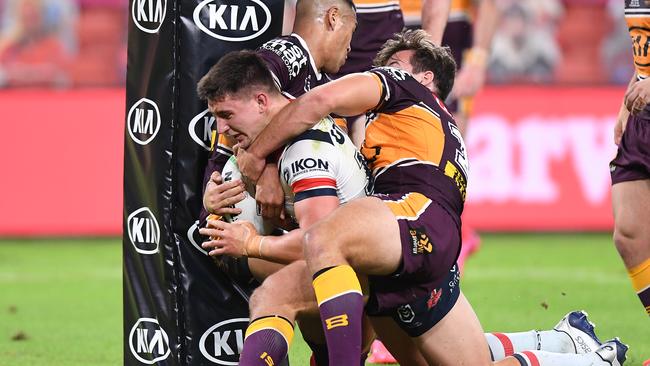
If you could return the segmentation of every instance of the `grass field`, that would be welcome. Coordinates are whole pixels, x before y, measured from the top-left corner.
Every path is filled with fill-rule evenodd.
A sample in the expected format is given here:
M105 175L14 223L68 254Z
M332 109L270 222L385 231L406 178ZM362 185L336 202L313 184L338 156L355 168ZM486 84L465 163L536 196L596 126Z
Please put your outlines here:
M53 240L0 240L0 365L122 365L122 334L121 245L119 239L59 239ZM586 309L597 326L596 331L602 340L618 336L631 347L626 365L641 365L644 360L650 358L650 323L632 289L624 269L607 234L501 235L483 235L483 248L468 263L462 287L478 314L486 331L504 332L552 327L564 314L573 309ZM290 356L293 365L305 365L308 355L305 345L296 337Z

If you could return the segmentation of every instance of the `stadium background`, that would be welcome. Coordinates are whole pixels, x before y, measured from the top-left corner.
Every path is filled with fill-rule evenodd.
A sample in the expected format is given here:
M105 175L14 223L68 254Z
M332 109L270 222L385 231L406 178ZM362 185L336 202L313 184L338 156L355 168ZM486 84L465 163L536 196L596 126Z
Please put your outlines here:
M615 153L611 128L632 70L630 42L623 20L622 1L525 1L503 1L504 17L494 41L487 87L478 95L467 139L472 165L466 222L483 232L509 232L518 234L485 235L483 249L469 264L465 282L469 293L476 287L486 292L476 309L489 330L506 323L509 330L547 327L574 307L595 308L608 337L619 335L631 345L636 364L650 357L650 331L638 325L646 321L608 237L611 226L608 162ZM3 178L0 182L0 237L0 320L0 364L38 364L49 358L67 365L64 351L68 345L46 337L68 327L54 322L49 328L30 325L49 315L29 312L42 306L53 309L73 299L86 299L89 293L69 292L51 293L53 283L88 276L90 286L106 286L106 291L94 295L101 298L110 293L112 307L102 303L89 313L106 312L116 334L101 339L116 343L95 354L81 354L79 361L112 364L121 359L120 328L113 325L121 322L119 239L112 239L122 234L122 204L128 4L125 0L5 0L0 6L0 104L3 131L0 143ZM90 313L88 318L66 318L81 329L101 327ZM543 234L539 232L572 232L566 235ZM507 315L521 320L510 325ZM407 21L416 22L414 14L407 14ZM59 320L70 316L64 310Z

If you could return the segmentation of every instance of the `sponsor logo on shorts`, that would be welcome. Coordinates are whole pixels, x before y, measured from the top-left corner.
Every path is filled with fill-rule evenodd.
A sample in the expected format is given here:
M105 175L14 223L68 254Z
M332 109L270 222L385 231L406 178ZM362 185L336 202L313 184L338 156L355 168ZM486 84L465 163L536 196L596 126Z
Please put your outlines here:
M132 18L136 26L142 31L148 33L153 34L158 32L164 20L166 14L167 0L133 0L131 12Z
M434 289L431 293L430 297L427 301L427 307L429 310L436 306L440 299L442 294L442 289Z
M204 0L198 4L194 10L193 17L194 22L200 30L214 38L231 42L239 42L251 40L263 34L269 27L271 23L271 14L269 8L260 0Z
M134 325L131 330L129 336L129 348L134 357L139 361L146 364L153 364L159 361L164 360L168 357L170 353L169 338L167 334L159 324L157 319L149 318L140 318Z
M127 230L130 241L138 253L143 254L154 254L158 252L160 236L160 227L152 211L147 207L142 207L131 213L127 219Z
M454 264L450 270L451 274L452 272L452 277L448 284L450 293L454 291L455 287L458 286L460 279L460 273L458 270L458 265Z
M290 79L297 77L302 69L308 64L308 57L301 47L286 39L274 39L265 43L261 48L271 51L280 57L285 65ZM305 80L305 91L310 90L307 86L311 78L310 74Z
M398 307L397 311L399 319L404 323L412 323L415 318L415 314L413 310L409 304L408 304Z
M155 102L146 98L142 98L132 105L127 116L127 130L132 140L141 145L146 145L154 139L160 129L161 123L161 119L159 109Z
M426 233L425 229L416 228L408 230L411 236L412 254L416 255L423 254L429 254L433 252L433 246L430 239Z
M212 134L213 126L215 126L215 119L209 109L205 109L191 120L188 129L192 140L207 151L211 151L212 139Z
M221 365L238 365L240 353L243 347L245 330L248 325L249 318L233 318L217 323L204 332L199 341L199 347L200 351L205 358L211 362Z

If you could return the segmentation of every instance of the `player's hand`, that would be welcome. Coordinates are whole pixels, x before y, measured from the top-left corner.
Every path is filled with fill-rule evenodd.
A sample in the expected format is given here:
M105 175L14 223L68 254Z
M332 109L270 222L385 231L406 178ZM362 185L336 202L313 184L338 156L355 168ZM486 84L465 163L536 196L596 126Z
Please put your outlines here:
M243 200L246 196L244 184L241 180L235 180L223 183L221 175L217 172L213 172L207 184L203 198L203 204L208 213L220 215L229 214L235 215L241 213L241 209L233 207L231 206Z
M260 206L262 217L269 219L273 219L277 218L284 219L284 193L281 184L277 164L272 163L267 164L258 181L256 187L256 193L255 198Z
M629 115L630 114L626 107L622 106L619 111L615 125L614 130L614 141L616 145L619 145L621 141L623 133L624 133Z
M484 84L486 78L487 60L489 55L487 51L481 48L475 47L466 52L464 56L464 62L456 77L452 91L452 95L456 98L469 97L474 96Z
M486 76L486 71L484 66L474 65L469 64L462 67L459 72L454 83L454 86L452 90L452 95L457 99L465 97L473 97L481 88L484 85Z
M203 235L209 236L210 240L203 243L202 247L209 251L209 256L229 255L236 258L244 256L261 257L261 242L263 237L259 235L253 225L247 221L240 221L233 223L229 223L219 220L208 220L206 227L198 230Z
M624 102L627 109L630 113L634 115L642 111L650 102L650 79L646 79L644 80L638 81L631 85L627 92L625 96Z
M257 157L249 152L245 149L237 146L236 151L236 157L238 166L240 171L242 175L253 183L256 183L259 179L266 165L266 159Z

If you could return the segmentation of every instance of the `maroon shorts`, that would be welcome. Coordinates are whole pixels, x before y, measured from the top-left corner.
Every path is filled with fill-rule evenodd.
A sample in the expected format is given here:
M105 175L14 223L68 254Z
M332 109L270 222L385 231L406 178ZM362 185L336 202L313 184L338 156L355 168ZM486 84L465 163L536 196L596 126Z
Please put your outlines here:
M615 158L610 163L610 169L612 184L628 181L650 179L650 111L644 110L640 115L634 116L630 115Z
M357 13L357 27L351 39L351 50L345 63L334 77L338 78L349 73L362 72L366 71L372 68L372 64L377 53L387 40L392 39L396 33L400 32L404 26L404 20L401 10L393 10L374 13Z
M419 193L412 192L405 194L375 194L374 196L382 199L395 215L399 223L402 251L402 260L399 268L395 273L385 276L369 276L370 296L366 309L369 315L381 315L394 310L401 306L429 296L448 277L450 270L454 265L460 250L460 230L455 221L449 213L434 201Z

